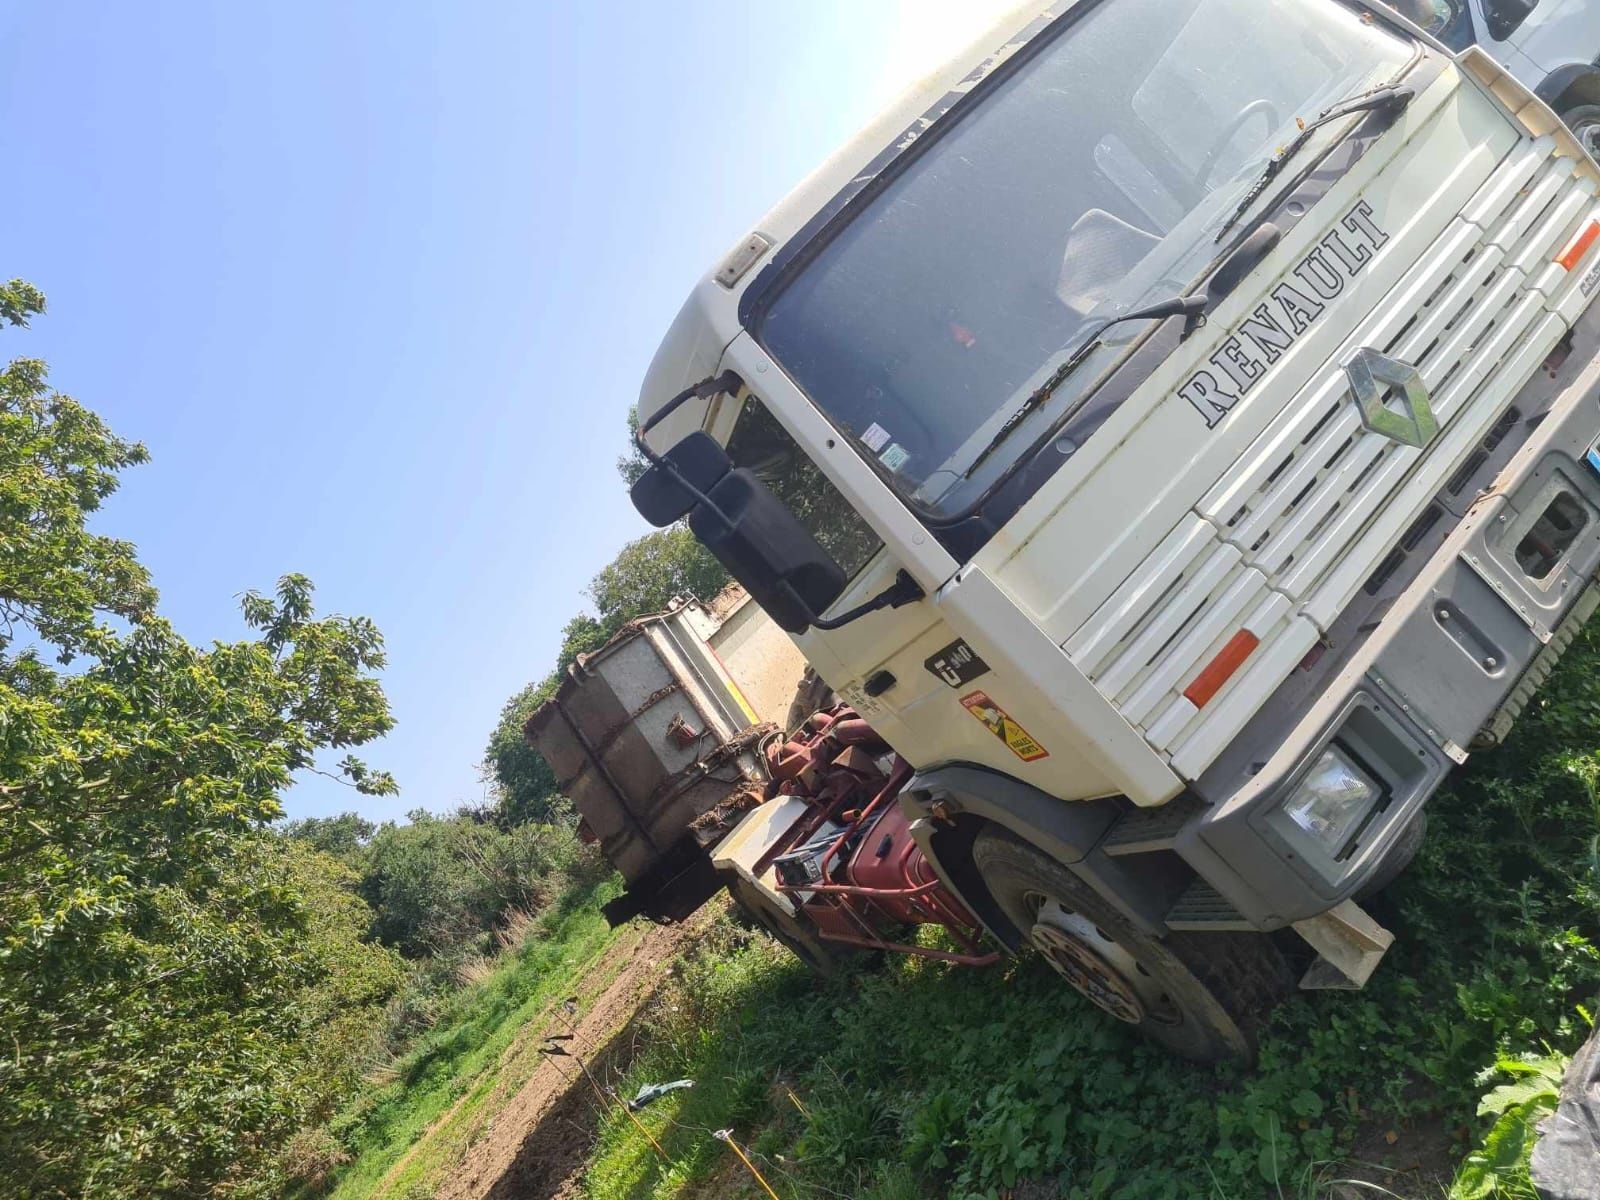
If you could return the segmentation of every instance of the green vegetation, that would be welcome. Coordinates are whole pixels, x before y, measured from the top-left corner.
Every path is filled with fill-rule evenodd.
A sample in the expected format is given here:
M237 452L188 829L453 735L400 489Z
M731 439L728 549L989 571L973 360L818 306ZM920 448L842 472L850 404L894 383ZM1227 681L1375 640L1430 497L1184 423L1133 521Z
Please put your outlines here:
M392 1078L414 1085L404 1105L420 1114L458 1070L470 1070L574 962L608 936L593 904L610 871L567 824L516 825L473 810L378 827L353 814L279 825L279 796L297 771L323 770L366 794L393 794L396 781L347 753L392 728L377 674L385 664L382 637L366 618L315 615L310 581L286 574L270 596L247 592L241 603L244 640L192 647L157 612L157 592L131 544L90 530L124 469L147 461L143 446L117 437L93 412L49 387L43 363L19 358L0 371L0 1045L0 1095L0 1197L261 1197L323 1185L354 1150L383 1145L392 1112ZM0 325L25 326L45 305L31 284L0 285ZM485 958L501 947L519 948L499 967ZM318 764L328 750L343 756L330 770Z
M155 613L156 592L129 544L90 531L89 519L117 486L119 471L146 460L144 447L117 438L91 411L48 387L43 363L22 359L0 370L0 1045L0 1095L0 1190L9 1195L141 1197L256 1191L279 1144L327 1108L352 1076L337 1039L383 1006L401 971L394 955L360 940L365 922L341 898L340 864L320 853L281 845L263 832L293 771L313 767L319 751L357 746L387 731L392 721L374 673L384 665L381 636L366 619L314 616L308 580L285 575L272 597L248 593L241 604L246 640L192 647ZM0 321L23 326L45 306L37 290L17 281L0 288ZM347 755L338 772L364 792L392 792L394 781Z
M378 1195L408 1196L419 1184L434 1183L457 1162L455 1155L493 1116L531 1071L537 1055L508 1058L507 1053L520 1030L568 996L577 978L607 946L614 936L597 909L618 890L614 880L572 889L520 935L520 941L481 977L447 999L429 1030L399 1056L377 1081L329 1124L340 1162L354 1161L348 1172L333 1174L335 1200Z
M372 935L411 956L448 955L457 947L470 947L503 925L509 914L540 913L575 876L585 885L601 867L595 853L584 850L566 825L525 825L501 828L470 811L445 819L417 809L405 825L386 824L376 832L359 857L362 871L360 891L373 909Z
M1491 1089L1478 1106L1477 1115L1496 1118L1480 1149L1469 1154L1452 1187L1449 1200L1538 1200L1526 1173L1538 1123L1555 1109L1569 1058L1558 1053L1500 1060L1479 1079L1483 1082L1509 1074L1514 1080Z
M1398 934L1395 948L1365 992L1297 995L1273 1016L1256 1069L1207 1071L1170 1060L1066 992L1037 961L977 972L906 958L820 984L763 937L727 923L697 951L650 1012L644 1049L622 1087L690 1075L698 1084L647 1109L644 1119L673 1158L664 1166L641 1136L616 1115L605 1119L588 1179L592 1200L762 1195L709 1130L731 1126L784 1198L1039 1196L1232 1200L1331 1195L1336 1180L1360 1177L1403 1197L1441 1197L1472 1142L1485 1141L1461 1170L1456 1197L1526 1197L1527 1132L1549 1100L1556 1060L1518 1057L1573 1049L1590 1031L1585 1013L1600 987L1600 808L1600 631L1590 631L1507 747L1480 755L1431 806L1431 832L1417 864L1373 909ZM1479 1106L1487 1069L1521 1073Z

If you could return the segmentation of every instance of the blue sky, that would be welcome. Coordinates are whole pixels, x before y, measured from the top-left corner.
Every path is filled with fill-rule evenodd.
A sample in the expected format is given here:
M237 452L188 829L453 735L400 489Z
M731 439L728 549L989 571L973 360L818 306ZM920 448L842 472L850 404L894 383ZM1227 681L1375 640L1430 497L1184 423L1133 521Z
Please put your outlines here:
M7 255L0 272L39 284L51 307L28 333L6 333L0 353L46 358L55 383L149 446L154 462L129 474L97 527L136 541L163 594L163 610L192 641L240 636L236 595L294 570L311 575L323 610L372 615L387 636L396 731L364 755L399 776L402 796L374 801L312 776L284 797L291 816L356 809L381 818L483 798L476 763L505 698L550 667L563 623L586 604L580 591L623 542L644 532L615 474L627 409L658 340L693 282L779 197L920 72L977 33L996 4L958 0L686 0L678 4L438 3L13 5L0 12L0 147L8 179L0 195Z

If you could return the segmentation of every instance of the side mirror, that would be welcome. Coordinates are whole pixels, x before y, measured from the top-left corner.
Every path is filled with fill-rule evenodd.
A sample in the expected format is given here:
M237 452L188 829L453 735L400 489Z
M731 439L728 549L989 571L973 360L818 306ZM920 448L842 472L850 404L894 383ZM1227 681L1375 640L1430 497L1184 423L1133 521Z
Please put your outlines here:
M684 517L733 467L722 445L704 431L695 431L678 442L637 480L630 490L630 497L637 511L654 527L663 528Z
M698 503L689 514L689 528L779 626L790 633L804 633L843 592L847 581L842 570L793 514L754 474L744 469L732 469L705 493L709 503Z
M785 505L750 470L734 469L723 447L703 431L696 431L678 442L635 482L629 494L637 510L652 524L662 528L688 515L690 529L780 627L795 634L809 629L844 590L846 580L840 567Z
M1503 41L1516 31L1537 6L1538 0L1485 0L1484 7L1485 22L1490 36L1497 41Z
M791 633L837 629L884 607L897 608L924 598L923 589L903 568L883 591L846 612L825 620L821 615L843 594L847 581L843 570L792 512L749 470L733 467L723 447L703 431L695 431L660 456L638 441L652 465L630 489L635 508L655 526L665 527L687 515L690 530L780 627Z

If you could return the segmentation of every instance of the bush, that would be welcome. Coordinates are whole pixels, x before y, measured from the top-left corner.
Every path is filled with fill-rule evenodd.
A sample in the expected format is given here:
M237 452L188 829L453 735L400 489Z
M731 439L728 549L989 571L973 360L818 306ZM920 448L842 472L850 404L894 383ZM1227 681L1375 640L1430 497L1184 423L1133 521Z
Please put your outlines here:
M495 930L514 913L538 913L569 883L595 882L610 870L594 850L582 845L574 831L566 825L530 824L503 829L470 809L442 818L418 809L406 825L384 824L363 850L362 893L374 909L373 934L412 958L491 948Z
M351 1156L326 1129L317 1128L300 1131L289 1140L280 1158L280 1169L286 1181L316 1193L322 1191L330 1181L335 1170L351 1161Z

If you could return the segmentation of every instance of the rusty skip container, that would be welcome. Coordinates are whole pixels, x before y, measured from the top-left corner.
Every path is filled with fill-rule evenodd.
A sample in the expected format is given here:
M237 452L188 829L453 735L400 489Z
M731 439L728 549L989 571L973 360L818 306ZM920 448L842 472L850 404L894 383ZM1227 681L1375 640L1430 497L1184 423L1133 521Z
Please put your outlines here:
M683 919L713 894L718 885L705 848L720 836L722 823L704 816L756 792L767 781L759 744L785 717L776 700L786 704L804 664L790 641L742 593L720 597L709 607L690 601L630 623L605 646L575 662L554 697L529 718L526 738L545 758L604 853L627 881L628 892L604 910L614 925L640 913L659 920ZM720 643L746 678L742 687L718 651Z

